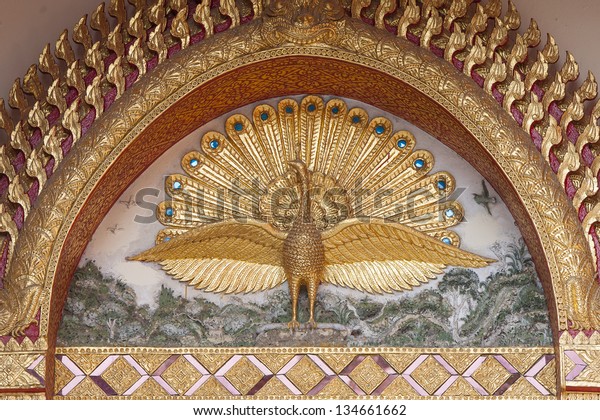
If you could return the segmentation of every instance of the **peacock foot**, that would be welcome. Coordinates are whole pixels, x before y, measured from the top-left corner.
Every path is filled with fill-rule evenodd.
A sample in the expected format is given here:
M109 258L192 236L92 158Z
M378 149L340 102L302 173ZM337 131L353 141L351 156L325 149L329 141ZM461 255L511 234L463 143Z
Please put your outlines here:
M317 329L317 324L315 320L313 319L314 320L309 320L307 323L308 328L311 330Z
M294 331L295 331L300 328L300 323L296 320L294 319L287 324L289 329L293 332Z

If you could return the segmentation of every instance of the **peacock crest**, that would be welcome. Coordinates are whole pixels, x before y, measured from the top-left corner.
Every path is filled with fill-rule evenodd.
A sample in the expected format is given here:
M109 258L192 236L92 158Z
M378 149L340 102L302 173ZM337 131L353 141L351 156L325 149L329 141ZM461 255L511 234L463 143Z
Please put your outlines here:
M447 172L431 173L434 163L433 155L427 150L417 150L414 135L404 130L394 132L391 121L383 117L370 118L362 108L349 108L343 100L335 99L326 102L319 96L307 96L299 103L292 99L283 99L275 108L263 103L254 109L251 119L242 114L236 114L228 118L225 125L225 134L210 130L202 136L199 149L183 156L182 167L187 175L175 174L166 178L166 190L170 198L158 206L157 219L168 228L158 233L157 244L199 226L230 219L241 220L253 219L265 222L284 232L289 231L299 211L300 185L286 162L296 159L304 161L310 173L311 213L317 228L324 231L349 218L380 219L405 225L454 246L460 246L459 235L448 229L462 221L463 210L459 202L447 200L455 190L455 179Z
M318 286L324 282L369 293L388 293L411 289L436 277L446 266L483 267L493 261L459 249L459 236L449 229L462 221L463 210L459 203L448 199L455 189L455 179L447 172L432 173L434 158L430 152L416 149L415 137L408 131L394 131L391 121L382 117L370 118L364 109L350 107L340 99L324 100L317 96L307 96L299 102L293 99L282 99L275 108L266 104L256 105L250 118L240 113L227 118L224 133L209 131L202 136L199 149L188 153L182 159L183 174L170 175L166 180L166 190L170 198L157 206L157 219L167 227L159 233L154 247L131 259L159 263L172 276L197 288L216 293L245 293L266 290L288 281L292 306L291 330L297 328L296 310L300 287L307 287L310 308L309 326L315 327L314 308Z

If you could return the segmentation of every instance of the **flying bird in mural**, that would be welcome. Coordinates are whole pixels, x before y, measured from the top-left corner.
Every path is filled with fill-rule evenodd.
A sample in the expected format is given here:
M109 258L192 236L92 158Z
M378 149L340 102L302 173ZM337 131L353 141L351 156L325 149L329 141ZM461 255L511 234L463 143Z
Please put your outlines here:
M119 200L119 204L120 203L126 206L127 209L131 208L133 206L137 206L137 203L133 197L134 196L129 196L131 197L127 200Z
M473 198L476 203L486 208L486 209L490 216L492 215L489 205L492 204L496 204L498 198L494 197L491 197L485 182L485 180L482 180L482 185L483 189L481 194L473 193Z
M454 189L454 178L447 172L430 173L434 158L429 151L414 150L415 138L406 131L392 132L391 122L384 118L369 119L365 111L359 108L349 109L343 101L335 99L325 103L320 97L308 96L299 104L293 100L282 100L276 110L267 104L254 108L253 121L240 114L230 117L226 124L227 136L217 132L207 132L201 140L202 151L188 153L181 164L188 175L170 175L165 184L171 199L160 204L157 210L158 220L169 227L158 234L156 246L132 258L139 261L158 262L172 276L197 288L216 293L248 293L271 289L287 281L292 301L292 319L288 325L292 329L298 329L297 304L301 287L306 287L309 300L309 327L316 327L314 312L319 284L326 283L375 294L409 290L437 277L446 266L483 267L494 261L459 249L459 236L447 229L460 222L463 213L460 203L443 201Z
M120 231L125 230L121 227L120 227L116 224L113 226L107 227L106 230L110 232L114 235L115 235L117 231Z

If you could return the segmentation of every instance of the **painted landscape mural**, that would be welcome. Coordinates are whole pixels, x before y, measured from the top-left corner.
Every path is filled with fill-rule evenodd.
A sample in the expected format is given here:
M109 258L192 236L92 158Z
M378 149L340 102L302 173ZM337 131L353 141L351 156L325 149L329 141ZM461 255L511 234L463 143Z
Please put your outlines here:
M432 172L449 171L456 180L455 200L464 208L464 221L452 229L462 238L460 248L497 261L484 268L470 269L449 267L438 278L408 292L374 295L326 284L319 286L315 317L319 327L314 330L301 329L293 333L286 327L292 316L287 282L266 292L232 295L222 295L197 290L173 279L162 270L159 264L127 260L132 256L152 247L157 234L165 227L156 219L155 208L165 197L165 175L181 172L181 157L198 148L199 138L208 130L221 130L229 114L211 122L179 142L156 161L126 190L101 223L89 244L72 281L59 334L59 346L162 346L166 347L321 346L465 347L544 346L552 344L547 308L542 289L530 256L512 216L496 192L466 161L428 134L402 120L355 101L345 100L349 105L363 107L370 116L385 115L397 129L407 130L414 134L418 147L429 151L436 157ZM304 291L299 302L299 322L308 321L308 298ZM255 104L233 111L250 115Z
M510 244L497 244L496 250L504 252L500 270L482 280L473 270L459 268L449 269L435 288L425 289L412 296L403 296L381 303L368 296L359 299L340 298L333 287L323 287L318 299L316 316L320 327L314 331L302 330L291 334L285 326L290 318L290 298L286 288L272 292L262 304L248 304L241 296L223 307L200 297L187 298L175 295L173 289L165 285L156 293L154 306L137 304L135 291L119 278L105 277L92 260L79 268L73 281L65 310L59 338L60 345L191 346L290 346L290 342L295 345L445 347L478 346L486 347L515 345L532 346L550 345L551 341L546 303L530 258L523 243L519 242ZM300 305L300 322L308 320L306 295L302 295Z

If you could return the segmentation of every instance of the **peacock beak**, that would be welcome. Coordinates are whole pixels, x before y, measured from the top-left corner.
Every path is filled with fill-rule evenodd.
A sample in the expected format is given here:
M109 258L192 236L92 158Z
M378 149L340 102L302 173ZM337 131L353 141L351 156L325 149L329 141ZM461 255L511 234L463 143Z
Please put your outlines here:
M288 164L293 171L300 177L302 176L304 172L305 165L302 161L296 160L292 160L294 161L288 161Z
M309 173L307 169L306 165L302 160L296 159L297 160L288 161L288 164L293 171L294 171L296 175L297 181L299 183L305 184L309 182Z
M288 165L295 170L299 172L300 172L304 165L304 164L302 161L298 160L291 160L293 161L288 161Z

